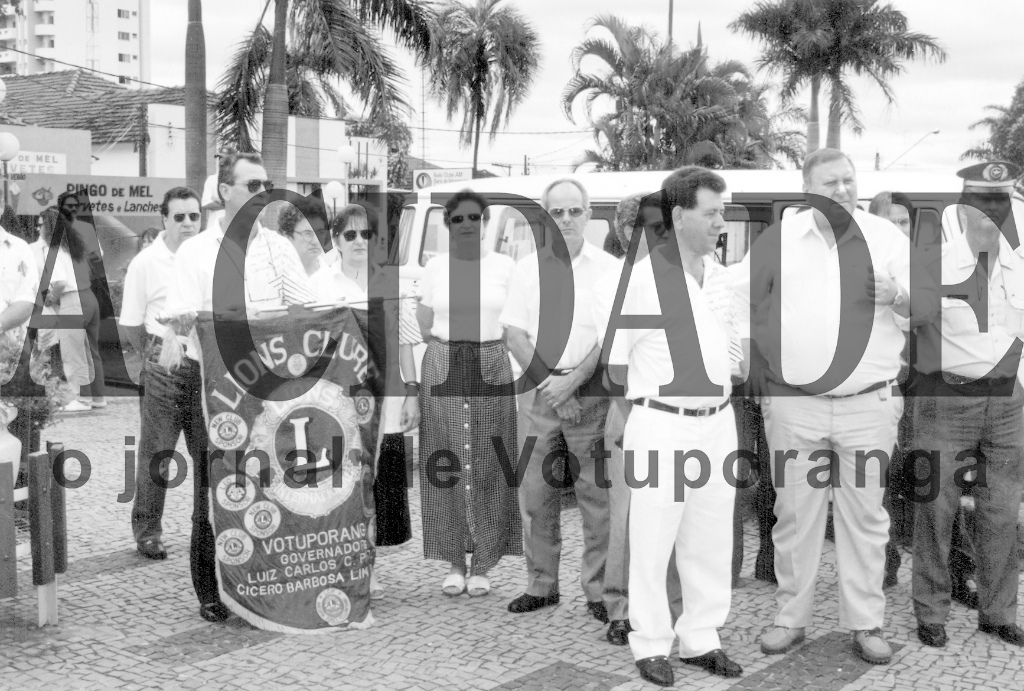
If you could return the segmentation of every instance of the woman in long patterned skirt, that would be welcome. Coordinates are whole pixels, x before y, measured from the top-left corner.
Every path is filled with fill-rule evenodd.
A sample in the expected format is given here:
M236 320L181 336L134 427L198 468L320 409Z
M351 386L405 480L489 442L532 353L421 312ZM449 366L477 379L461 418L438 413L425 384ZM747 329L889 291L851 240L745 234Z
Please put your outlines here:
M417 313L423 335L430 341L423 361L419 461L425 558L447 561L452 567L441 588L446 595L455 596L467 591L472 596L486 595L490 588L486 574L505 555L522 555L522 528L515 483L517 459L516 411L510 363L498 317L507 297L507 285L515 263L507 256L482 250L482 222L486 222L486 200L467 189L454 195L446 205L445 219L450 233L450 253L436 256L427 263L421 283L422 298ZM472 553L468 580L466 553ZM479 295L479 315L472 313Z

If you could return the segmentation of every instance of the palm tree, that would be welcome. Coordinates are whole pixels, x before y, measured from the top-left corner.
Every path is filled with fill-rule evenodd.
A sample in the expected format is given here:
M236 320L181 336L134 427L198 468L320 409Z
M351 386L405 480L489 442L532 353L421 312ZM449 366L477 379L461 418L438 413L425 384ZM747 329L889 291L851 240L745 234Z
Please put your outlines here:
M185 107L186 155L186 182L193 190L202 191L207 175L207 106L205 56L205 41L203 29L201 9L201 0L188 0L188 22L186 38Z
M448 0L435 17L435 40L429 60L429 87L432 93L445 107L449 123L460 109L464 116L460 128L460 145L465 146L473 145L473 176L477 173L480 138L486 121L490 118L489 133L493 142L499 127L507 125L513 112L525 99L537 73L539 58L539 39L534 29L516 9L498 6L504 0L477 0L476 5L466 6L455 0Z
M888 80L904 72L904 61L931 57L942 63L947 56L933 36L908 31L907 17L890 3L879 4L879 0L766 0L756 3L753 9L740 15L729 27L734 31L745 33L760 40L765 46L757 66L783 74L782 97L787 103L804 84L811 86L811 98L807 141L808 153L818 147L818 98L822 82L829 86L829 116L826 146L840 149L842 124L847 123L857 135L863 130L854 96L848 82L848 70L859 76L867 75L879 86L890 105L896 100Z
M336 79L345 82L368 107L368 119L378 122L401 120L409 106L400 88L401 72L380 41L379 29L392 31L399 44L424 59L430 46L430 6L423 0L290 0L273 0L275 12L273 35L262 26L262 19L248 38L240 44L220 82L215 117L216 126L222 138L243 150L253 150L251 132L259 112L263 112L262 152L269 177L283 182L286 174L287 120L289 113L322 117L329 103L339 117L351 112L334 85Z
M990 130L988 141L968 150L961 155L960 159L972 158L984 160L1002 159L1024 167L1024 80L1016 86L1010 106L992 105L986 106L987 110L994 111L993 115L988 116L972 124L969 128L986 127ZM1022 184L1016 186L1021 190Z
M563 112L573 122L573 105L583 97L584 111L593 128L600 151L587 151L578 165L593 163L601 170L663 169L697 163L714 167L767 167L775 165L774 156L787 147L777 145L764 97L768 87L752 87L748 68L736 61L726 61L711 68L707 53L699 38L694 49L681 51L673 44L661 42L657 35L644 27L631 26L618 17L607 15L595 17L588 28L602 28L612 37L588 36L571 54L575 74L562 93ZM585 57L599 58L606 68L599 73L581 72L581 64ZM613 111L594 120L593 108L598 101L610 102Z

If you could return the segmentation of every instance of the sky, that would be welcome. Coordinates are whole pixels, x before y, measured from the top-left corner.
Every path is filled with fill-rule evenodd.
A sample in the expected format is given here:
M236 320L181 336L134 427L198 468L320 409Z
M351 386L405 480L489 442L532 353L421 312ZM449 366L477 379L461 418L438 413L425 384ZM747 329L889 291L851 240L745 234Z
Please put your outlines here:
M946 63L923 62L905 63L905 72L891 81L897 103L888 106L879 88L866 78L850 77L866 128L861 137L844 128L842 147L862 170L872 169L878 153L883 167L893 162L893 171L951 173L968 164L959 160L961 153L986 139L987 129L968 130L970 125L986 115L984 105L1009 104L1015 85L1024 78L1024 50L1020 50L1020 21L1012 19L1019 0L893 0L893 4L907 16L910 30L934 36L949 54ZM585 149L595 147L586 117L577 106L573 123L562 112L559 96L572 75L570 52L585 37L604 33L587 27L591 18L603 14L617 14L631 24L642 24L667 35L669 0L631 0L626 11L621 0L505 0L519 10L539 34L541 49L540 70L529 96L493 142L481 142L480 165L498 174L522 175L525 155L533 174L568 172ZM737 59L752 67L761 50L755 41L730 31L727 25L755 3L751 0L677 0L674 7L673 39L687 47L696 43L698 22L711 62ZM428 98L423 109L422 78L410 54L394 48L395 57L406 71L406 94L415 107L411 120L415 135L412 153L445 167L470 167L473 149L459 147L457 133L432 130L457 129L459 121L447 123L443 109ZM254 28L266 0L234 0L222 2L204 2L208 88L214 88L238 42ZM169 86L183 84L187 0L158 0L152 4L152 82ZM583 63L583 70L599 69L599 61ZM809 91L799 95L798 104L809 105ZM771 82L779 80L759 71L755 77ZM823 119L828 106L825 92L821 102ZM511 164L511 168L495 167L494 163ZM263 21L270 27L272 16Z

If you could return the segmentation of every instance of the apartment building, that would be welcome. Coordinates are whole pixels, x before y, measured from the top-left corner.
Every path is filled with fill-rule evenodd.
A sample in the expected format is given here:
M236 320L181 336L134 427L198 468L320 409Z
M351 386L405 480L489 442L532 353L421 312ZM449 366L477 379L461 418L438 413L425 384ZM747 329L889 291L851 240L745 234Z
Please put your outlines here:
M70 69L72 65L102 72L101 76L130 88L139 88L139 81L149 82L150 62L150 0L0 0L0 75L18 75L25 76Z

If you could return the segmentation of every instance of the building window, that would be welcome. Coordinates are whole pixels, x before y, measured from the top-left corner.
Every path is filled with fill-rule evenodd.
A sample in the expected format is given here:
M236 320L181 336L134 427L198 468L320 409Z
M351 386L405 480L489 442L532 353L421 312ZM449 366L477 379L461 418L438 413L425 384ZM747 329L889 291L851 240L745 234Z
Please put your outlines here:
M118 18L122 18L126 19L130 18L130 15L128 10L118 9L117 14Z
M130 55L126 54L118 54L118 61L121 62L129 62L132 60L131 59Z
M121 40L126 40L124 41L130 40L130 36L129 32L120 32L119 30L118 35L118 39Z
M131 83L131 79L129 77L123 76L119 76L117 81L121 84L129 84Z
M139 36L135 33L132 33L131 35L132 39L137 39L138 37Z

